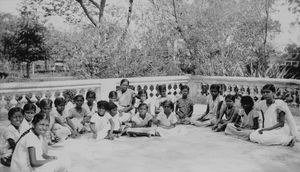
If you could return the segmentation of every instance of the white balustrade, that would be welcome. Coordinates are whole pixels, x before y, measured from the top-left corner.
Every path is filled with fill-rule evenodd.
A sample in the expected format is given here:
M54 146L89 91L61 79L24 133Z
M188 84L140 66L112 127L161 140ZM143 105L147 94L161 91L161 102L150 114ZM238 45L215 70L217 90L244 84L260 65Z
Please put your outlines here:
M151 77L128 78L130 85L134 87L136 94L141 89L145 89L149 98L155 98L157 95L157 85L166 85L167 89L167 94L171 94L177 97L180 95L180 86L187 84L190 88L190 97L195 100L199 100L200 97L204 97L209 94L209 87L213 84L220 84L222 93L223 95L234 94L238 93L244 95L249 95L257 99L261 99L261 88L266 84L270 83L274 84L277 89L278 98L284 98L284 95L288 95L289 99L286 99L290 105L299 106L299 101L300 97L299 93L300 89L300 81L291 79L275 79L257 78L235 77L227 77L215 76L211 77L207 76L199 76L185 75L183 76ZM10 107L20 104L26 103L28 98L31 102L36 102L41 99L47 97L53 100L57 97L63 97L68 89L70 94L81 94L85 96L88 90L92 90L96 92L97 101L100 100L108 100L109 91L116 90L116 87L120 85L121 78L112 78L108 79L100 79L80 80L58 81L13 83L0 83L0 94L1 98L0 102L1 106Z

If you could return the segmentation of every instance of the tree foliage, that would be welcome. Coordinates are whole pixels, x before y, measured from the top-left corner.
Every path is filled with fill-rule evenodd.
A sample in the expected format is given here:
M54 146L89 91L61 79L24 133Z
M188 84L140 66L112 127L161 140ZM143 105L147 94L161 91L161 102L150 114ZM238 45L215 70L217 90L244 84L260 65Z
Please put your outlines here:
M26 62L27 64L27 77L29 77L30 64L34 61L39 60L44 60L48 58L48 53L47 55L48 49L45 43L45 38L46 28L41 24L33 17L24 14L21 18L16 19L10 24L14 23L14 25L6 28L5 33L1 37L1 45L2 50L1 51L4 56L8 59L17 63Z

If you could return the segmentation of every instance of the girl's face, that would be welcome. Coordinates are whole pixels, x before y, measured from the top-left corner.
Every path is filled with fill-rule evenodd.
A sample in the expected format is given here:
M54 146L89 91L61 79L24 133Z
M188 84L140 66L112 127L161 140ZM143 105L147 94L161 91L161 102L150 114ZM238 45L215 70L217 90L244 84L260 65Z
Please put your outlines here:
M63 112L65 108L65 105L63 103L62 105L58 105L56 106L56 110L59 112Z
M252 108L250 104L242 104L243 109L247 111L247 110L251 110L251 108Z
M273 100L274 98L274 93L270 90L262 90L262 95L265 100Z
M188 89L184 89L180 92L182 93L182 97L187 97L189 93L189 90Z
M117 113L117 108L115 108L110 111L111 116L115 116Z
M210 92L213 97L217 97L219 93L218 90L214 89L212 90L210 90Z
M162 89L160 93L161 97L166 97L166 90L163 89L163 91Z
M147 99L147 95L144 93L140 95L140 99L142 102L146 100Z
M147 106L141 106L138 110L140 115L146 115L147 111L148 111Z
M75 100L76 107L82 107L82 106L84 102L84 100L82 99L79 99Z
M88 103L93 103L95 101L95 97L91 96L87 97L86 98Z
M117 102L118 100L116 96L112 96L114 97L110 97L109 100L111 102Z
M35 111L33 110L26 110L25 112L24 110L24 115L25 119L29 122L31 122L35 114Z
M16 127L19 127L21 124L23 120L23 118L24 118L22 113L20 112L15 112L12 116L10 120L12 125Z
M163 106L164 110L165 115L166 114L170 114L172 111L170 104L167 103Z
M50 104L46 105L46 106L41 108L41 111L47 114L49 114L51 112L52 106L51 108Z
M42 120L35 124L34 129L35 133L37 133L39 135L44 135L48 129L49 127L49 121L45 119Z
M120 85L120 88L123 93L124 92L126 91L129 85L130 84L126 81L124 82Z
M225 100L226 102L227 107L233 107L234 103L231 99L227 99Z
M98 115L100 116L104 116L104 115L106 111L106 110L101 107L102 108L98 108Z

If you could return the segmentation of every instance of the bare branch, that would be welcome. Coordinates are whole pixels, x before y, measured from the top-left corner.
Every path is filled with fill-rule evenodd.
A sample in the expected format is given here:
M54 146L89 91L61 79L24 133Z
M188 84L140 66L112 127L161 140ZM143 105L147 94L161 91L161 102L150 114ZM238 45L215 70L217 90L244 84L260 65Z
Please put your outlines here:
M99 9L100 9L100 5L96 2L93 0L89 0L93 5Z
M129 0L130 5L129 6L127 20L127 27L128 27L131 21L130 18L131 20L132 10L133 4L133 0Z
M101 0L101 2L99 10L99 22L100 24L103 16L103 15L106 2L106 0Z
M92 23L96 28L97 26L97 24L89 13L85 5L84 5L82 0L76 0L80 5L84 11L84 12L88 18Z

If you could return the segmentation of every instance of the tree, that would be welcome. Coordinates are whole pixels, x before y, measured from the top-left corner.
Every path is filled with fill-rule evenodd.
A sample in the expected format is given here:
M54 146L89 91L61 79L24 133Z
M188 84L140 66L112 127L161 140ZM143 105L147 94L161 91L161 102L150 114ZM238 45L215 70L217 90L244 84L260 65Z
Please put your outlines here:
M26 67L27 77L30 77L30 66L33 61L40 60L44 60L48 58L48 49L46 45L45 46L45 41L44 36L46 32L46 28L41 24L33 17L27 16L25 14L20 18L19 17L18 22L15 28L6 34L2 36L1 40L3 47L3 53L10 61L14 61L18 63L26 62Z

